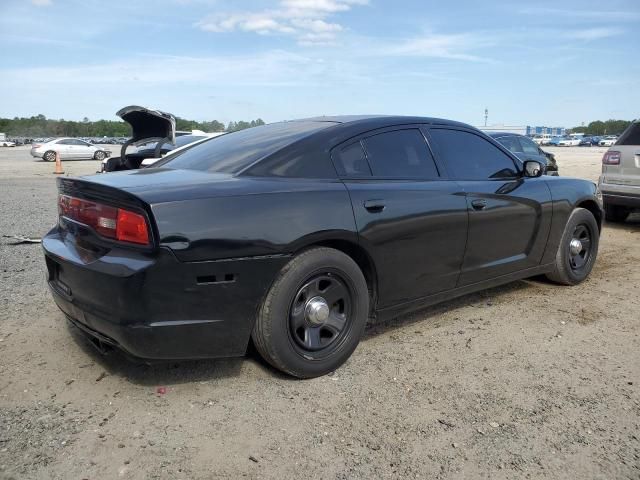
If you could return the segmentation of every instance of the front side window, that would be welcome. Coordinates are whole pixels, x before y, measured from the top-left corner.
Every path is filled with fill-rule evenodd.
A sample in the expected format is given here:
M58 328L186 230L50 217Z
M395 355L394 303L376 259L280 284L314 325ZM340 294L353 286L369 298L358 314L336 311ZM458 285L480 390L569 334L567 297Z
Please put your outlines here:
M430 132L440 157L445 163L449 173L452 177L462 180L481 180L507 178L512 178L519 175L511 158L498 148L480 136L470 132L450 129L431 129Z
M386 178L429 179L439 178L438 170L423 135L419 129L406 129L385 132L365 138L363 142L366 150L367 157L373 176Z

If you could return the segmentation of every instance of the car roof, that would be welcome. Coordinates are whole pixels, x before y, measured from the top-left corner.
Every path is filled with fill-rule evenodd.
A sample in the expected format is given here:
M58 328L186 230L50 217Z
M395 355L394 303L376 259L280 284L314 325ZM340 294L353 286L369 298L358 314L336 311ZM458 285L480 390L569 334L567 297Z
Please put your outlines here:
M497 138L511 136L519 137L523 137L524 135L519 134L511 132L483 132L485 133L493 138Z
M371 115L344 115L320 116L291 120L292 122L300 121L323 122L327 122L339 124L356 124L376 123L401 124L420 123L450 125L469 127L470 126L461 122L433 117L414 116L392 115L373 114Z

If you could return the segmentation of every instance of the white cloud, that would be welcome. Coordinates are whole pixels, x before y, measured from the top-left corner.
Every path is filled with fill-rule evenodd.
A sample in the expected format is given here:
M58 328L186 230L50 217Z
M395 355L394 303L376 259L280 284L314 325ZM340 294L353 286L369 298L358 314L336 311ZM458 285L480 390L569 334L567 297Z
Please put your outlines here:
M640 12L636 11L610 10L595 10L587 8L581 9L567 9L542 7L537 5L533 7L525 7L518 10L519 14L530 15L534 15L537 17L543 17L550 20L557 19L564 19L568 18L573 20L596 21L610 21L614 20L621 21L634 21L640 19Z
M598 27L586 29L578 30L566 33L566 37L571 39L589 41L597 40L611 37L620 35L624 33L624 30L618 28L612 27Z
M368 0L281 0L277 9L252 12L219 13L208 16L196 24L201 30L219 33L223 32L244 31L266 35L270 34L291 35L302 45L315 45L330 44L334 42L338 33L344 30L343 26L337 23L327 21L327 18L349 10L354 6L368 5Z
M490 62L493 60L468 53L476 49L493 46L491 39L482 36L469 34L427 34L421 36L403 40L397 44L382 49L381 53L388 56L401 56L428 57L480 62Z
M31 0L31 2L33 5L40 6L47 6L52 5L52 0Z

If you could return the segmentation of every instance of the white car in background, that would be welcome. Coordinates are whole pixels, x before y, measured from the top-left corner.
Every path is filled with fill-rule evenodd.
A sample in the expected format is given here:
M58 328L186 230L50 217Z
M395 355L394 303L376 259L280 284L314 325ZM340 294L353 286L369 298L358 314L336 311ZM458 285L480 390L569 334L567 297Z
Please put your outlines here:
M599 146L606 146L608 147L614 145L618 139L618 138L619 137L610 135L611 136L606 136L601 139L599 143Z
M83 159L93 159L101 161L108 157L112 153L90 143L74 138L59 138L52 139L43 143L33 143L30 153L33 157L40 158L50 162L55 161L57 152L60 156L60 160Z
M578 137L573 137L569 138L564 138L558 142L558 146L579 146L580 144L581 139Z
M532 139L536 144L541 145L547 145L549 141L553 138L553 136L549 134L537 134L539 135L535 135Z
M7 140L1 140L0 142L0 146L5 147L14 147L16 146L15 143Z

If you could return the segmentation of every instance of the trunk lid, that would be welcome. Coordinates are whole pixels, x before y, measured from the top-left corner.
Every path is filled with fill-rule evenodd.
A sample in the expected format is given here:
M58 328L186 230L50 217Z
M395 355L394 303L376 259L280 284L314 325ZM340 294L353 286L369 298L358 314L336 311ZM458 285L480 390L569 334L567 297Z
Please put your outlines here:
M129 143L134 144L142 140L154 140L167 139L173 144L175 144L175 128L176 121L174 116L168 113L139 106L131 105L121 109L115 114L127 123L131 125L132 131L132 137Z

